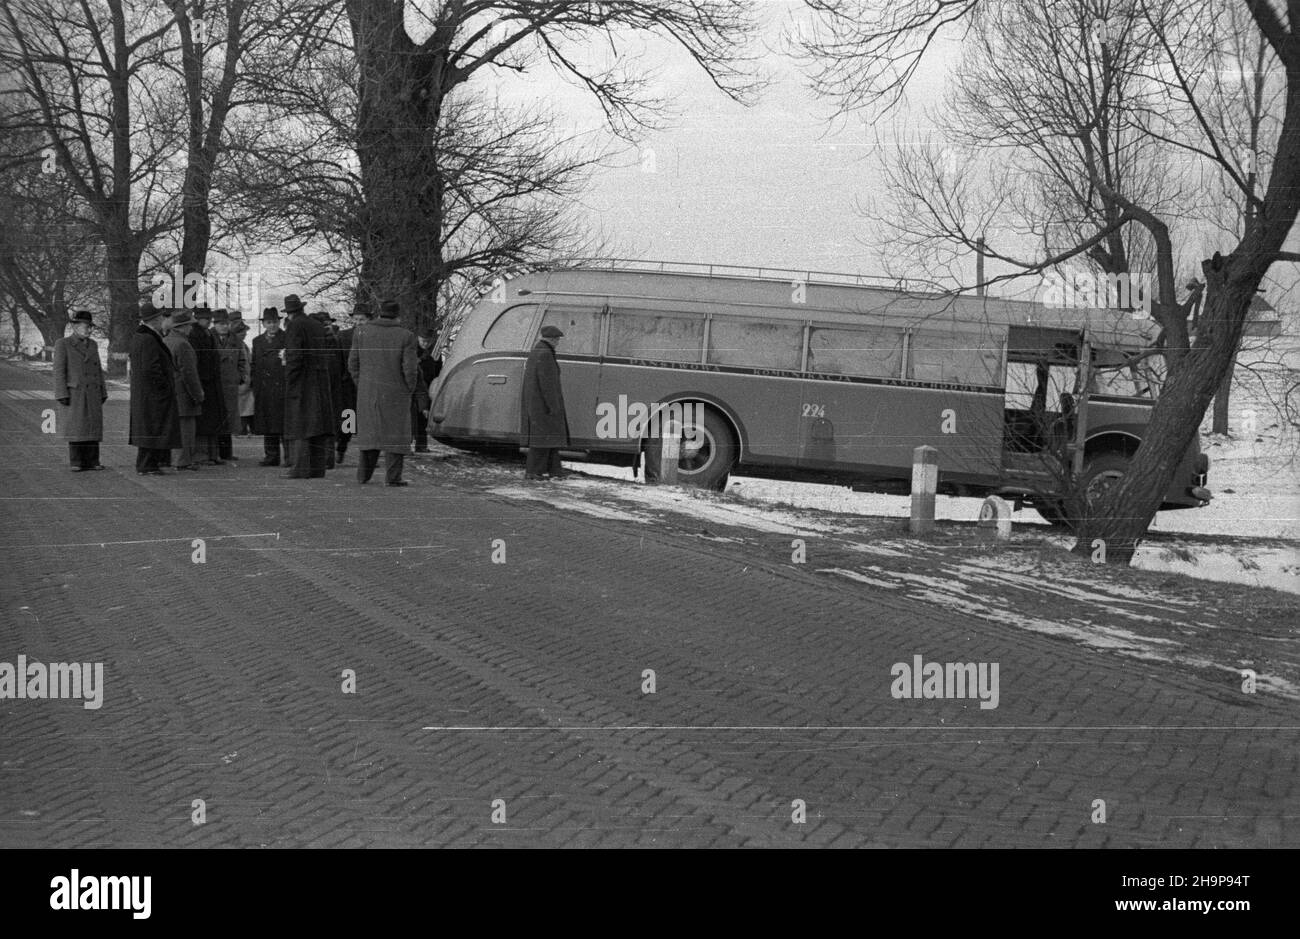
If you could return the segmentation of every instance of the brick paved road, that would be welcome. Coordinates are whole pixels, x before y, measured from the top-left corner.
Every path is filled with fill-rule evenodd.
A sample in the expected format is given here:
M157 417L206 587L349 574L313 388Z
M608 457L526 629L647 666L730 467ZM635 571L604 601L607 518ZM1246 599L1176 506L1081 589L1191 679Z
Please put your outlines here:
M109 401L105 473L68 474L63 441L40 433L41 400L0 393L3 594L0 598L0 660L104 662L104 706L90 711L73 701L0 700L0 846L832 845L843 846L1300 846L1300 717L1292 704L1226 693L1221 686L900 599L866 585L833 583L788 563L790 554L697 540L666 528L569 515L496 496L437 462L405 490L354 484L352 463L323 480L289 481L255 465L259 440L236 439L244 465L160 478L135 476L125 443L126 402ZM982 711L974 701L892 699L890 665L919 654L928 661L999 662L1001 705ZM47 378L2 364L0 391L40 389ZM192 538L206 539L206 564L192 564ZM643 669L656 671L657 693L641 694ZM493 540L505 541L506 564L492 564ZM793 800L807 804L807 823L792 823ZM355 670L356 693L343 694L343 670ZM1105 800L1107 823L1091 822L1096 799ZM194 801L202 799L207 823L193 824ZM492 822L496 799L504 800L505 823Z

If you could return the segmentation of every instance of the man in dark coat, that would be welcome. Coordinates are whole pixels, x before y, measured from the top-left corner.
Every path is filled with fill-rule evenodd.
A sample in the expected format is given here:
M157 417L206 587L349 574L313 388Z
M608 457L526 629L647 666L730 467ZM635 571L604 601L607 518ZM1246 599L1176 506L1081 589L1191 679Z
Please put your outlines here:
M427 414L430 406L428 395L429 384L437 377L441 370L441 360L433 356L432 349L435 339L432 331L423 331L418 338L418 378L416 392L412 395L411 408L415 453L429 453L427 428L428 424Z
M140 312L140 324L130 340L129 355L131 377L129 443L138 448L136 472L143 475L163 475L160 465L164 458L169 458L170 449L180 445L174 382L175 371L173 359L164 342L161 332L164 313L147 300Z
M346 369L346 363L341 357L340 345L330 315L322 310L311 314L312 319L322 326L324 337L324 344L327 351L326 360L328 367L332 419L327 447L325 469L333 469L336 464L336 446L342 408L342 377Z
M375 470L380 452L385 451L386 483L390 486L407 486L407 482L401 479L405 454L410 448L410 403L418 378L415 335L398 323L399 305L393 301L384 301L377 319L356 329L351 348L348 367L358 391L355 444L360 452L357 477L360 484L367 483Z
M198 460L202 453L197 447L197 425L205 397L198 372L197 355L188 338L192 330L196 328L189 310L181 309L174 314L164 341L174 360L177 410L180 433L179 453L174 464L177 470L199 470Z
M223 464L220 454L219 438L226 425L225 400L222 392L220 359L215 336L211 330L212 312L204 306L193 310L195 325L190 328L189 340L196 353L200 380L204 391L203 408L196 425L197 439L196 443L199 459L213 465Z
M216 345L220 368L221 388L224 399L225 422L218 437L219 459L233 462L233 436L239 433L241 423L239 401L240 388L247 383L249 375L249 365L245 348L241 338L233 331L232 314L225 310L216 310L213 315L213 326L216 336Z
M285 390L284 435L289 471L282 475L286 478L322 478L326 471L326 452L335 421L329 371L329 357L336 354L327 347L324 327L307 315L303 303L295 294L285 297L286 324L285 333Z
M348 368L348 364L356 328L369 321L370 317L354 309L351 328L341 331L338 336L342 366L341 399L341 413L336 439L336 461L340 466L355 428L357 403L357 387Z
M521 396L521 443L528 448L524 479L533 480L558 478L563 475L559 455L560 448L569 446L568 426L555 347L564 333L552 324L542 327L539 339L530 352L525 366Z
M68 443L72 472L104 469L99 460L99 444L103 435L102 404L108 398L97 345L91 337L93 318L89 311L76 311L71 321L73 334L58 340L54 345L53 356L54 398L66 409L61 413L63 434Z
M284 362L285 339L279 328L279 313L275 307L263 309L261 320L265 331L252 341L252 375L254 402L253 433L264 436L264 459L260 462L260 466L279 466L281 461L281 446L284 424L285 367Z

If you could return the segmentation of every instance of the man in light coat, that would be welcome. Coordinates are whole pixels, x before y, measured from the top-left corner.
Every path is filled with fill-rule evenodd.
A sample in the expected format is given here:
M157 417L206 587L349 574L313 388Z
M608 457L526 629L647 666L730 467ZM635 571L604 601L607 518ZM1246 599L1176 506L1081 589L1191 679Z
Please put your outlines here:
M205 392L200 379L197 354L190 340L190 332L195 326L190 310L178 310L172 318L171 327L164 341L173 358L176 376L175 385L177 412L179 419L181 443L175 465L175 469L198 471L197 430L205 396Z
M64 436L68 443L72 472L104 469L99 460L99 444L103 436L102 404L108 398L97 345L91 337L93 320L91 312L82 310L75 313L72 319L72 335L58 340L54 345L53 356L54 398L65 408L60 416Z
M359 452L358 483L366 484L376 468L380 451L386 453L386 485L391 486L408 486L402 478L405 453L409 451L411 439L410 402L418 382L417 345L415 334L398 323L400 308L396 301L384 301L377 318L356 328L349 353L348 370L357 388L356 429L354 444Z
M521 443L528 448L524 478L531 481L563 477L559 449L569 445L569 434L555 346L564 334L558 327L547 325L540 330L540 337L530 352L525 366L521 396Z

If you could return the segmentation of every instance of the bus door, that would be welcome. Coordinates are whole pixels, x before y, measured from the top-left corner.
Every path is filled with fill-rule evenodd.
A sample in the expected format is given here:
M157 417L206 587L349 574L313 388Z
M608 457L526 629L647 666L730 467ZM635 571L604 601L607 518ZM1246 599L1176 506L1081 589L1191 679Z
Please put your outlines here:
M1083 344L1081 332L1025 326L1013 326L1009 331L1004 405L1003 466L1008 470L1038 475L1059 473L1072 468L1083 429L1080 422L1081 396L1086 385L1081 370Z
M547 304L541 325L554 325L564 333L556 349L571 443L573 449L590 449L597 443L596 420L600 380L600 357L605 309L599 307L558 304Z

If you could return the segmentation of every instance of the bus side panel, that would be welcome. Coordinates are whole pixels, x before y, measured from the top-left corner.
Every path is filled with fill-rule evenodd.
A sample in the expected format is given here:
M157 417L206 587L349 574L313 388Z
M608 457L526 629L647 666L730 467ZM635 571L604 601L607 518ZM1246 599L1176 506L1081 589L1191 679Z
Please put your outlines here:
M804 400L800 415L801 465L810 469L841 470L896 468L898 478L910 478L914 449L925 444L938 449L940 476L985 477L994 484L1000 474L1003 415L1002 393L967 392L954 389L857 383L815 379L804 382Z
M596 435L596 408L598 401L601 365L596 357L569 358L565 356L561 348L557 356L571 444L576 449L596 449L601 442Z
M605 361L601 367L600 402L618 406L620 395L625 395L628 405L639 402L648 406L659 402L692 398L692 391L704 394L735 414L747 438L742 441L744 461L748 463L768 459L793 463L798 453L798 415L800 407L800 380L770 376L726 373L688 369L672 369ZM602 441L604 449L636 449L640 442L625 440L610 448L610 441Z
M435 437L489 441L518 440L520 426L520 399L525 356L492 356L469 359L455 365L442 381L431 409L431 431Z

